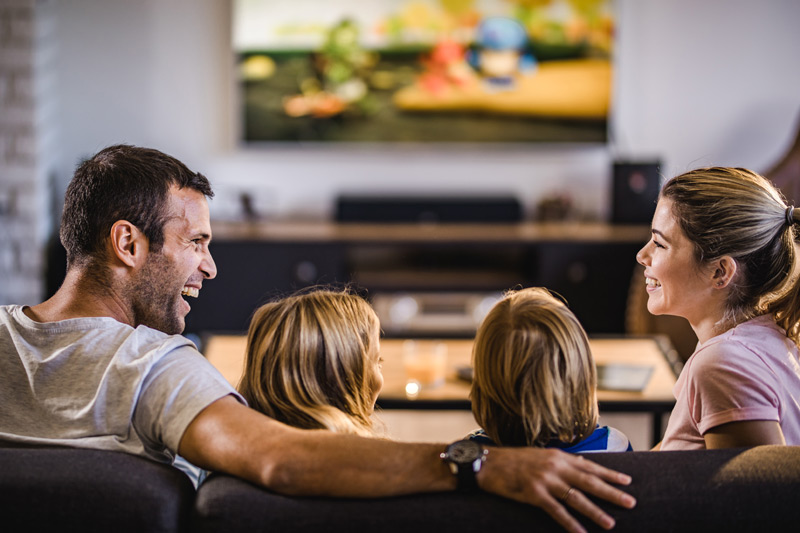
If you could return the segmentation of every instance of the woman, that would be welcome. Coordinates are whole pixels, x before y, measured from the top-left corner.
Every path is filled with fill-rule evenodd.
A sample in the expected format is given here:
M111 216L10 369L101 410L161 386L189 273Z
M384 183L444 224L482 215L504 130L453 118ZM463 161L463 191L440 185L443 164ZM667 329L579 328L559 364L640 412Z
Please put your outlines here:
M800 366L797 343L800 338L800 294L796 275L795 224L800 213L785 204L780 194L766 179L746 169L717 167L694 170L674 178L663 187L653 220L651 239L636 256L645 269L649 311L655 315L666 314L687 318L698 338L697 348L687 362L674 388L676 402L660 450L737 447L765 444L800 444Z

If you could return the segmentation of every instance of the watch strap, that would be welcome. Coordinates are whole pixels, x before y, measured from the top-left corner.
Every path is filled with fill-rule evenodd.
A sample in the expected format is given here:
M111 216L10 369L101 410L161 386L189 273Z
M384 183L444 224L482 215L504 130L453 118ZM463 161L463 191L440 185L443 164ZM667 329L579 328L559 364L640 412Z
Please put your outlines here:
M478 490L478 486L476 476L477 472L474 468L474 463L479 463L483 460L477 458L475 462L468 464L459 464L457 471L457 490L460 492L473 492Z

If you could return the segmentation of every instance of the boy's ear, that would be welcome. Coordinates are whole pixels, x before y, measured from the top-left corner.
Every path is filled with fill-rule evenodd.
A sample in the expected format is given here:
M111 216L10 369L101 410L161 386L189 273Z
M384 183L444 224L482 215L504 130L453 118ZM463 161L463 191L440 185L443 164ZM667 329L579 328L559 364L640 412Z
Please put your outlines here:
M726 287L731 283L735 276L737 271L737 263L731 256L724 256L716 261L712 277L713 286L718 289L722 289Z
M113 255L124 264L130 267L134 267L138 266L145 260L148 249L148 243L147 239L141 231L133 224L125 220L119 220L112 225L110 233L110 245Z

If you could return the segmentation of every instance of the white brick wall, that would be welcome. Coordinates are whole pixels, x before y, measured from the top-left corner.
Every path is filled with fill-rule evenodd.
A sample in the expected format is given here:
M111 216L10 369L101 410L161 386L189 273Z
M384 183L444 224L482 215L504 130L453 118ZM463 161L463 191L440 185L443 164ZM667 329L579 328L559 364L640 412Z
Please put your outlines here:
M43 137L41 133L46 125L48 117L40 111L47 95L37 88L42 80L48 81L47 71L41 67L43 54L50 54L55 46L50 36L51 32L38 30L50 26L48 19L52 4L49 0L0 0L0 304L15 303L34 304L43 298L44 247L51 218L44 208L49 193L46 175L49 145L54 143L50 136Z

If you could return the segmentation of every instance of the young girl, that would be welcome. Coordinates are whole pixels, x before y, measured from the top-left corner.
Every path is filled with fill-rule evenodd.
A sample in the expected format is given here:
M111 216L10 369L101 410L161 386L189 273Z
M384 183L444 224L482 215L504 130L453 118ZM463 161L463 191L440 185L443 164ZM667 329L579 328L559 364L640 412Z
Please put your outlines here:
M628 438L616 429L598 426L597 383L596 370L585 331L568 307L543 288L529 288L509 293L490 310L477 332L473 350L474 374L471 395L473 414L483 429L473 433L470 438L489 444L508 446L556 447L572 453L632 450Z
M244 374L238 388L251 407L275 419L292 426L308 429L323 429L365 436L375 436L371 417L377 397L383 385L379 352L379 320L370 305L357 295L345 291L317 290L313 292L300 293L262 306L254 313L249 330Z
M698 338L698 346L685 365L675 387L676 402L660 450L755 446L762 444L800 445L800 363L797 344L800 339L800 287L798 283L795 226L799 212L784 202L779 192L764 178L746 169L716 167L695 170L671 179L662 189L652 224L652 238L636 256L645 268L649 312L686 317Z

